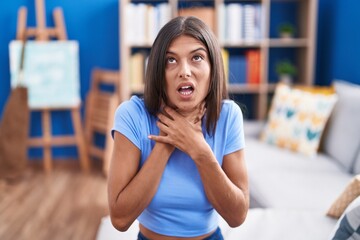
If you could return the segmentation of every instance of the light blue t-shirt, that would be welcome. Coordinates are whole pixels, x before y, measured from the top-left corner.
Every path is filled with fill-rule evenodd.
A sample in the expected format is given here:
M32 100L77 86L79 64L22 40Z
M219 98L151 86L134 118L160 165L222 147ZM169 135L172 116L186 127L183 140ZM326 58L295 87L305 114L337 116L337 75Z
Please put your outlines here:
M218 215L208 200L206 196L200 176L196 166L192 159L182 151L175 149L170 158L167 164L157 191L150 204L138 218L139 222L149 229L157 233L165 235L183 237L192 237L202 235L210 232L216 228L218 224ZM130 100L121 104L116 111L115 115L113 131L117 131L124 135L136 146L141 150L141 160L140 167L144 164L155 144L152 140L148 139L148 135L159 135L159 130L156 125L157 117L150 114L145 107L143 99L133 95ZM231 100L224 100L222 106L220 115L214 135L210 135L206 133L204 121L203 122L203 131L206 141L210 146L220 165L222 165L224 156L231 153L244 148L244 138L242 113L238 105Z

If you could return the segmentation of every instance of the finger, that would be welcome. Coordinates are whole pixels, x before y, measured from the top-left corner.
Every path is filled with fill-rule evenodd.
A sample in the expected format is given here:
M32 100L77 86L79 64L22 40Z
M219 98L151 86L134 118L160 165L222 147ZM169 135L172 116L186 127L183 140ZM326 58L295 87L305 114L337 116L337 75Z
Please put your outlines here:
M169 132L169 127L167 125L160 121L156 121L158 122L156 123L160 130L161 131L165 133L166 134L170 133Z
M170 143L167 137L165 136L158 136L154 135L150 135L147 137L151 140L158 142L170 144Z
M160 113L156 116L158 116L159 121L167 126L169 126L170 123L171 125L172 120L166 115L162 113Z

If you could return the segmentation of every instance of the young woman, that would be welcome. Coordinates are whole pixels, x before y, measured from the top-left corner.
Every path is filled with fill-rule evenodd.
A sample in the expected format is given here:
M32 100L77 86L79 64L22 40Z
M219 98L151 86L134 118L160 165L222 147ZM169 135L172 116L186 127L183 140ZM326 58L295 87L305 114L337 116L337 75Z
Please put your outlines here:
M249 198L247 174L244 157L244 139L242 113L237 104L227 98L227 93L221 51L216 39L209 28L200 20L194 17L176 17L161 29L151 49L146 73L144 99L135 96L120 105L116 111L113 132L114 150L109 172L108 191L110 214L114 227L121 231L126 231L137 218L140 224L138 239L168 240L173 239L223 239L217 220L219 213L232 228L241 225L245 219L248 210Z

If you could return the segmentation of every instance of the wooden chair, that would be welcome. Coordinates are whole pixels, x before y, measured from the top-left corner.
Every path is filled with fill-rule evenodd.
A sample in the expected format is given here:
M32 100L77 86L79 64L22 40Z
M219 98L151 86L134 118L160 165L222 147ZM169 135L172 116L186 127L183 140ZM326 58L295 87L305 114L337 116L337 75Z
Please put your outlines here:
M88 152L88 156L90 157L99 159L103 161L103 173L107 176L113 145L113 141L110 133L113 123L114 113L120 102L119 92L120 72L118 71L113 71L96 68L92 72L92 80L90 90L86 98L85 119L85 133ZM105 135L105 147L98 146L95 142L95 137L96 133ZM112 90L106 89L103 87L112 88Z

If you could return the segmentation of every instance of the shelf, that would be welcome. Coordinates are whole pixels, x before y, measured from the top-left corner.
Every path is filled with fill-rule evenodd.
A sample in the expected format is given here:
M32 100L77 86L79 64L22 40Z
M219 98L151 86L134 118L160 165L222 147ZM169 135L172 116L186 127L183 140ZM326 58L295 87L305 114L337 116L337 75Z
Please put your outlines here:
M308 39L302 38L283 38L275 39L274 38L267 40L268 47L304 47L308 46Z
M243 41L235 43L230 43L224 42L220 44L222 47L227 48L259 48L264 45L264 42L260 40L256 40L258 41Z
M147 49L151 48L152 44L152 43L147 42L149 43L136 44L126 43L125 45L130 48L142 48Z
M231 94L239 94L243 93L248 94L254 94L261 93L274 92L275 88L276 88L276 84L229 84L228 87L228 92Z

